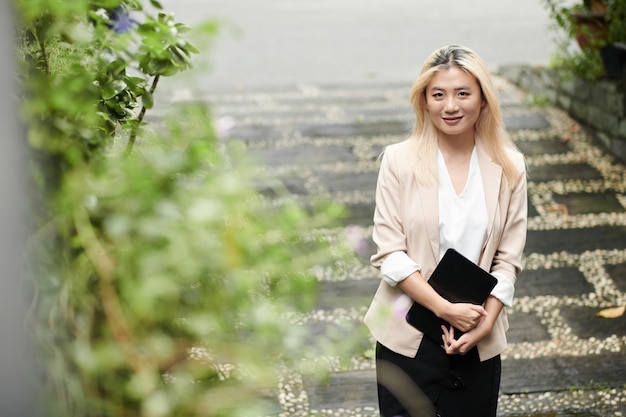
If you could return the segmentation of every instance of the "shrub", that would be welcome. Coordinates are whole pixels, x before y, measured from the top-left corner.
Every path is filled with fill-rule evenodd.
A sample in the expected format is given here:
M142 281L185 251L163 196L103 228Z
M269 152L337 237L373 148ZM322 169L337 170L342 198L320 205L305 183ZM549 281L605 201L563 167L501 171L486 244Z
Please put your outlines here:
M310 272L315 265L337 262L343 253L324 233L343 215L343 208L324 201L308 210L288 198L280 187L274 190L281 200L269 200L255 189L258 178L237 142L226 145L216 138L207 106L180 107L161 133L145 134L143 116L152 106L159 77L174 75L190 67L195 48L181 36L188 28L172 19L155 0L145 7L139 0L20 1L16 4L21 19L18 53L21 59L22 114L32 152L31 172L35 189L31 207L36 231L30 242L30 277L35 295L32 321L44 370L45 415L74 416L226 416L267 414L267 398L274 394L281 369L298 367L306 357L337 353L344 346L312 343L295 319L314 305L316 281ZM203 27L213 36L217 26L211 22Z

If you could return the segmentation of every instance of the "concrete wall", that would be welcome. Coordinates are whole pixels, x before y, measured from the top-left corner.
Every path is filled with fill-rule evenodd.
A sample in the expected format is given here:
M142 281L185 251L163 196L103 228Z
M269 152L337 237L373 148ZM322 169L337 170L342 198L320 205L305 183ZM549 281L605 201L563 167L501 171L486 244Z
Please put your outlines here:
M608 151L626 162L626 86L623 81L600 80L592 82L581 80L560 80L556 71L542 67L534 67L526 65L514 65L500 68L498 73L521 88L538 97L546 97L550 102L566 111L580 123L589 127L597 133L597 138L606 147Z
M18 87L16 83L15 52L15 34L14 25L17 20L12 7L12 2L4 2L0 3L0 94L0 126L2 126L2 144L0 150L0 342L0 417L34 417L45 414L39 414L38 372L34 364L36 356L34 344L30 337L31 332L27 312L32 297L25 272L27 268L25 256L27 219L26 179L28 164L26 156L26 137L19 121Z

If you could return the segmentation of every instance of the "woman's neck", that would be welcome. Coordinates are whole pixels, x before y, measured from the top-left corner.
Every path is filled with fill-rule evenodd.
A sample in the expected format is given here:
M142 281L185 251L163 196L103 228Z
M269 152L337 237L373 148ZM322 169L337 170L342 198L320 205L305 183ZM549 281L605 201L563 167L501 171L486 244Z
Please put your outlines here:
M470 138L452 137L449 136L444 138L440 137L438 143L438 147L444 158L447 162L452 161L468 161L471 155L475 144L474 136Z

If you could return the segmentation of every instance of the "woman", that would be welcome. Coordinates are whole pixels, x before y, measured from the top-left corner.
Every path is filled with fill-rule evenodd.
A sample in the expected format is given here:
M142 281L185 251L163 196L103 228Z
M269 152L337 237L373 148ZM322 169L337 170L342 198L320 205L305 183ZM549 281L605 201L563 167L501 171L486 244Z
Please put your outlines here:
M426 61L411 91L411 102L417 117L411 137L401 142L388 146L383 153L376 191L373 238L377 246L377 253L371 257L371 265L380 269L382 280L364 320L376 340L376 363L380 412L385 417L403 416L484 417L496 415L501 370L500 355L507 345L505 333L508 328L505 307L512 305L516 275L521 271L521 259L526 237L527 213L526 171L524 158L506 133L495 89L483 60L469 48L452 45L436 50ZM440 259L448 248L454 248L492 274L499 281L483 306L449 302L434 291L427 281ZM413 302L420 303L450 324L450 328L442 328L441 340L431 340L406 322L405 315ZM457 339L453 327L466 333Z

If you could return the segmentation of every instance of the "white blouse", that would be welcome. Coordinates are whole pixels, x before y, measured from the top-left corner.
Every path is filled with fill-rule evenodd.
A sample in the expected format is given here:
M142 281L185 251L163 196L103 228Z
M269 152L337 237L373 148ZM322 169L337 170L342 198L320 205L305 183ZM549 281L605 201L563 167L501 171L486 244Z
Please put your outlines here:
M438 151L438 167L439 187L438 191L439 205L439 226L440 236L439 259L441 259L448 248L454 248L477 264L487 233L488 218L483 186L476 149L474 148L471 155L468 177L463 191L457 195L451 181L442 153ZM413 273L420 270L420 266L403 251L398 251L390 254L381 265L381 276L390 285L394 287ZM491 294L507 306L512 306L514 293L513 283L496 273L491 274L499 280Z

